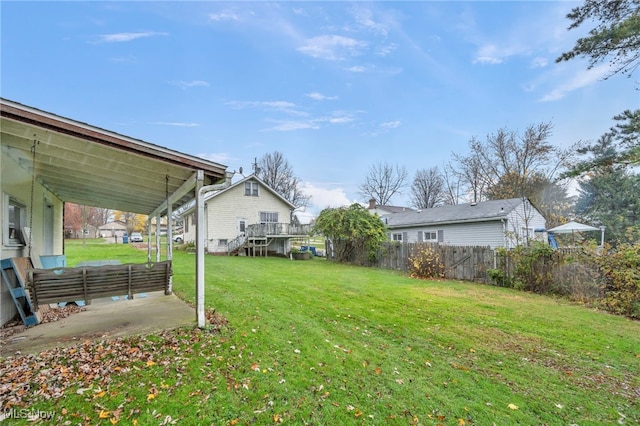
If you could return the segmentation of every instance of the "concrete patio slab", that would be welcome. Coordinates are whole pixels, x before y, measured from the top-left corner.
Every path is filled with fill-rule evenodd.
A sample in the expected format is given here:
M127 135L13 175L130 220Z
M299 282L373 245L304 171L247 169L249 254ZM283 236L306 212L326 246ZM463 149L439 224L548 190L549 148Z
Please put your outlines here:
M133 300L115 300L108 298L94 300L86 306L86 310L57 321L34 326L6 338L0 346L0 356L5 357L13 355L17 352L35 354L51 348L69 346L88 340L147 334L163 330L187 326L197 325L195 310L175 295L166 295L162 292L152 292L143 297L135 295Z

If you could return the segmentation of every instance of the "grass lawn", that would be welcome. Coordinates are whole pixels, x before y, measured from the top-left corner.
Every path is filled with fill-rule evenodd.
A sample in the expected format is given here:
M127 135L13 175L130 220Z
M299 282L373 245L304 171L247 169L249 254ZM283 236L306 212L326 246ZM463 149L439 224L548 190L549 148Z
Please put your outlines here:
M31 410L56 411L57 424L164 424L205 425L286 423L328 425L359 424L494 425L565 425L640 424L640 323L546 297L500 288L460 282L412 280L396 272L335 264L321 259L300 262L280 258L206 257L206 305L230 321L220 332L186 330L85 347L89 361L103 366L122 355L134 353L137 357L125 367L107 368L87 382L85 370L59 356L40 362L42 369L76 368L69 388L58 398L39 397L36 387L27 408ZM136 251L133 247L90 241L83 250L81 242L66 242L68 264L81 260L114 258L146 262L146 251ZM195 301L195 255L178 251L174 253L174 291L189 303Z

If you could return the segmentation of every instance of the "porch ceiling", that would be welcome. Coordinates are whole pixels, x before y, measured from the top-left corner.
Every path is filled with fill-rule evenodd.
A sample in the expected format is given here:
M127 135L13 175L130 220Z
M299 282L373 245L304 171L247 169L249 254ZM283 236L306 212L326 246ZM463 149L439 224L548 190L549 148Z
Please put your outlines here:
M85 124L0 98L2 156L10 156L30 174L35 173L36 179L63 201L142 214L150 214L156 211L164 212L167 208L163 205L169 194L173 206L177 207L194 198L195 174L198 169L204 171L204 185L212 184L224 178L226 166L215 163ZM35 164L32 152L35 140Z

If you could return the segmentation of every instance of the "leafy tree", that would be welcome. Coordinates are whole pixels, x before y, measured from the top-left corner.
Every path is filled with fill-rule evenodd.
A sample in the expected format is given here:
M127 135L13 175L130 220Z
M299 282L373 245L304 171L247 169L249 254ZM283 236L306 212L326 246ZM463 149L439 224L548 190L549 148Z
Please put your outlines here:
M431 208L439 204L444 202L445 198L444 179L437 167L426 169L422 169L417 171L411 187L411 197L412 205L418 209Z
M292 167L280 152L274 151L275 152L265 154L257 163L256 175L268 185L298 209L307 207L311 198L303 193L300 179L294 175Z
M406 185L408 174L406 168L397 165L393 166L388 163L377 163L370 167L369 172L365 179L364 183L359 186L359 193L365 200L374 199L378 205L387 205L395 194L398 194Z
M556 62L568 61L576 57L589 57L589 69L610 57L610 61L614 69L611 74L624 73L631 76L640 63L640 0L585 0L584 5L573 8L566 17L573 22L567 29L571 30L579 27L586 22L590 23L595 21L596 27L591 29L586 37L579 38L571 51L565 52L557 58Z
M76 235L82 231L88 231L88 225L92 226L96 228L106 223L112 214L112 211L108 209L79 205L71 203L65 203L65 212L64 223L66 235L76 234Z
M335 256L336 260L343 262L349 261L353 253L359 251L366 251L370 260L374 258L382 242L387 241L386 227L377 215L373 215L360 204L355 203L348 207L328 208L322 210L316 220L314 227L314 233L323 235L334 244Z
M627 165L617 163L609 160L616 157L616 148L613 136L609 134L603 136L583 153L589 153L595 158L591 163L596 165L579 179L579 197L576 204L576 213L585 221L606 226L606 240L612 242L629 242L629 231L640 231L640 176L632 173Z
M115 211L114 216L115 220L124 222L126 226L126 230L129 235L133 232L136 231L142 232L146 227L146 222L147 218L145 215L119 211Z

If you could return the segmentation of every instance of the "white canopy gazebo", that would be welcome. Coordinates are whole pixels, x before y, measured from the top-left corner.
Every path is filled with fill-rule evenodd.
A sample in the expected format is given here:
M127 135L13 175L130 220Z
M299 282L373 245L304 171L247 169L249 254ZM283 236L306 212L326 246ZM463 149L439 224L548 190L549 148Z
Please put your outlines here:
M554 233L558 234L563 233L571 233L572 235L576 232L595 231L601 231L601 245L605 244L604 243L604 237L605 227L603 226L599 227L599 228L584 224L572 221L562 225L558 226L547 230L548 233Z

